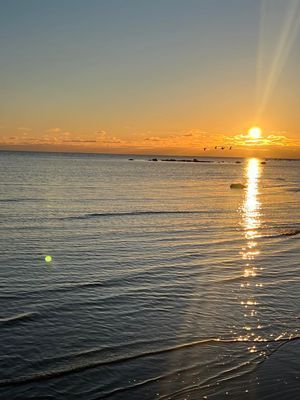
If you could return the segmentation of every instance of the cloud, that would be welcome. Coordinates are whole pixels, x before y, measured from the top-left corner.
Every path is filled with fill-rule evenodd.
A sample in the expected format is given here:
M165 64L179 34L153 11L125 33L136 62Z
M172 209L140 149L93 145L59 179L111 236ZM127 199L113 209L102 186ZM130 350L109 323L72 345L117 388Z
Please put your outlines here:
M144 138L141 144L149 146L150 144L154 147L162 146L181 149L194 147L197 148L202 148L203 146L207 146L212 143L212 138L204 131L198 128L193 128L191 129L183 130L179 132L166 135L162 136L152 136Z
M78 143L82 144L89 143L97 143L97 141L96 140L92 140L78 139L77 140L75 139L73 140L65 140L62 142L67 143L72 143L70 144L75 143L75 144Z
M23 131L22 135L17 135L12 139L5 138L1 143L24 145L68 145L76 147L85 147L102 148L123 148L138 149L142 148L151 150L168 148L176 150L192 149L196 150L216 143L215 136L211 136L199 128L190 128L175 132L170 130L166 133L161 133L151 136L151 130L145 130L144 132L128 134L124 137L113 135L102 129L89 133L82 133L80 134L66 131L59 127L48 128L42 135L35 135L31 134L29 138L28 132Z
M63 129L58 127L54 128L51 128L46 131L48 133L59 133L63 132Z
M255 140L251 139L247 134L227 135L217 132L209 133L199 128L195 128L183 129L175 131L170 130L163 132L152 132L148 130L141 132L128 133L123 136L112 134L102 129L99 129L93 132L80 133L70 132L58 127L47 129L40 136L29 131L21 130L2 137L0 141L0 146L27 148L54 150L104 152L158 154L204 154L204 148L206 155L220 155L222 150L224 155L235 155L244 154L253 149L261 154L264 152L299 152L300 140L290 139L284 131L276 132L271 132L259 139Z
M161 137L148 137L144 139L145 141L154 142L161 142L167 140Z
M264 135L260 138L256 139L251 138L248 134L240 134L225 138L234 145L243 146L289 146L293 145L293 146L297 145L296 141L284 135L280 134L275 134L273 133L268 135Z
M103 144L108 144L113 145L118 144L124 144L127 142L115 136L109 135L106 131L102 130L98 130L96 133L96 142Z
M31 132L32 130L32 128L24 127L19 127L17 128L19 131L26 132Z

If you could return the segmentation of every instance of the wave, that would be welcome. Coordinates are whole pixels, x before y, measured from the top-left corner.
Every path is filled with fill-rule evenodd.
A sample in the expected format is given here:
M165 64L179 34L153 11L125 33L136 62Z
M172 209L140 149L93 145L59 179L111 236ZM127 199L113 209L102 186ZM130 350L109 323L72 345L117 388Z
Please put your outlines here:
M278 338L272 339L250 339L240 340L235 338L231 339L211 338L194 341L189 343L185 343L175 346L158 349L108 360L84 361L72 364L68 363L68 365L60 368L38 372L33 374L25 375L10 379L0 380L0 387L20 385L43 380L47 380L78 372L103 366L107 366L135 360L146 357L165 354L166 353L172 353L184 349L192 348L201 345L209 344L211 345L240 343L238 344L260 343L262 344L279 343L280 347L289 342L299 340L300 336L288 337L279 336ZM107 349L98 349L88 352L91 354L96 353ZM74 356L78 358L78 354Z
M74 283L69 283L65 285L60 284L52 286L46 285L41 287L37 289L23 290L19 290L14 293L11 292L7 294L0 294L0 299L15 299L20 296L27 296L27 298L34 296L38 294L43 294L50 293L74 291L74 290L83 288L98 287L109 284L107 281L96 281L92 282ZM1 317L0 322L1 324Z
M88 219L100 217L116 217L137 216L158 215L172 215L189 214L187 215L193 214L191 215L202 214L207 213L207 211L187 211L183 210L183 211L178 210L176 211L143 211L121 212L113 212L95 213L91 213L82 215L65 217L59 218L64 220L77 219Z
M45 199L33 198L11 198L9 199L0 199L0 202L8 203L11 202L19 202L36 201L41 201Z
M221 382L225 382L232 379L236 377L240 377L254 371L255 367L249 370L249 366L250 362L246 361L247 362L242 362L235 366L227 369L216 374L206 379L201 382L197 382L197 384L193 384L168 394L160 397L160 400L164 400L171 399L175 400L177 398L182 399L183 397L186 398L190 397L191 393L201 390L208 389L212 386L214 382L218 382L218 386ZM252 360L253 361L259 359L256 355Z
M284 229L273 234L264 235L258 236L261 238L280 238L284 237L295 236L299 234L300 234L300 229L290 228L288 229Z
M17 321L21 321L29 319L31 319L38 313L34 312L23 312L25 313L21 313L7 317L0 318L0 324L8 324L13 323Z
M292 188L287 189L287 191L292 192L300 192L300 188L296 187Z
M19 199L0 199L0 202L5 202L3 203L8 202L14 202L23 201Z
M238 275L240 276L228 277L230 278L216 279L214 280L214 284L221 284L223 285L224 283L237 282L243 282L244 280L244 276Z
M125 386L121 387L108 391L103 394L104 398L109 397L113 395L123 393L128 391L132 391L134 389L139 388L158 381L165 379L169 379L173 377L177 378L180 370L180 374L185 373L191 373L196 370L197 366L194 365L189 367L177 369L173 371L148 379ZM206 383L214 380L220 376L222 376L219 374L207 379L203 382L197 384L197 389L200 389L211 386ZM234 370L239 369L243 367L248 365L248 362L244 362L231 369ZM170 399L170 393L158 398L160 399ZM185 391L186 388L176 392L177 394ZM176 394L173 391L172 395ZM223 372L227 373L228 371Z
M109 360L104 361L100 360L81 362L77 364L69 365L65 367L55 369L55 370L42 371L38 373L28 375L20 376L16 378L0 380L0 387L24 384L37 381L51 379L57 377L98 367L111 365L134 360L145 357L150 356L161 354L179 350L185 348L187 348L206 343L215 343L221 341L218 339L212 339L207 339L190 343L183 344L178 346L161 349L140 353L134 355L121 357ZM99 352L99 350L94 350L91 354L95 352Z

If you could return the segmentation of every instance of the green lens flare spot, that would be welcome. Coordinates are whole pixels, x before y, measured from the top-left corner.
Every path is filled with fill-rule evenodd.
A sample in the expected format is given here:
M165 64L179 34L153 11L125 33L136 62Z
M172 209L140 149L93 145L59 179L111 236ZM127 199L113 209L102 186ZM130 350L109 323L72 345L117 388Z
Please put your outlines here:
M52 261L52 257L50 255L46 255L48 256L45 256L45 260L48 264L49 263Z

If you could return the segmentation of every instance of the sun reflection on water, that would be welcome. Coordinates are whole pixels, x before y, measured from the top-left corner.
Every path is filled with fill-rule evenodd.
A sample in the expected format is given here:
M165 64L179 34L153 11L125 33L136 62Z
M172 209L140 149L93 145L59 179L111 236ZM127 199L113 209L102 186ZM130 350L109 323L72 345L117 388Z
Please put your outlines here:
M247 187L246 191L246 195L243 207L243 221L245 232L246 239L252 239L248 244L248 246L255 243L254 239L257 235L257 230L261 224L260 217L260 203L258 199L258 187L259 181L261 174L261 167L260 163L258 159L253 158L249 160L246 167Z
M258 236L258 230L261 225L261 204L259 198L259 185L261 174L261 165L259 159L253 158L248 160L245 170L245 174L247 182L247 187L245 193L245 198L241 209L242 215L242 224L246 241L246 244L242 252L242 259L246 262L242 272L244 280L241 286L243 298L241 305L244 310L244 324L243 329L244 333L240 335L239 340L243 341L251 340L256 341L260 341L261 337L258 332L262 327L257 309L259 304L256 298L256 293L258 289L262 287L262 283L256 281L259 276L259 269L256 260L260 253L256 239ZM252 353L257 351L256 346L252 346L247 349Z

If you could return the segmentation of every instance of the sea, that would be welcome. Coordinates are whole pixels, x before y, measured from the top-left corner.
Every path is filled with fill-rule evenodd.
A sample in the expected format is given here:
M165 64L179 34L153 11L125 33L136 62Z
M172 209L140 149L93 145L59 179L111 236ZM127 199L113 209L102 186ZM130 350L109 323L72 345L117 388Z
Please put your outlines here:
M126 400L275 399L300 399L300 207L300 161L274 159L202 158L174 157L175 161L161 161L167 157L57 153L42 153L1 151L0 159L0 400L94 400L99 399Z

